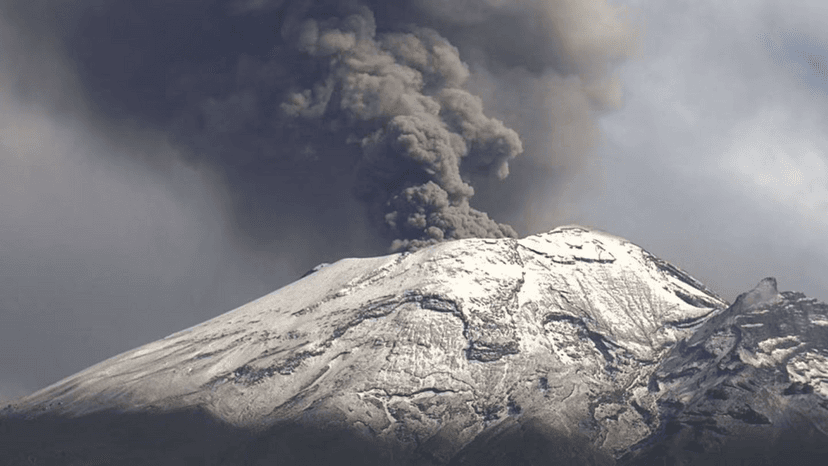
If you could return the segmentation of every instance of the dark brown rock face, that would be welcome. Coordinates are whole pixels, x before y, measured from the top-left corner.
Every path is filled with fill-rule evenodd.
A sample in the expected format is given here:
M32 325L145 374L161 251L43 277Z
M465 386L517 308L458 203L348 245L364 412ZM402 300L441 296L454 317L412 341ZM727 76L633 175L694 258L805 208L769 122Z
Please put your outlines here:
M303 279L226 314L105 361L20 400L0 412L0 464L427 465L704 464L726 452L755 451L740 443L763 431L776 449L791 435L820 440L826 392L823 330L828 323L824 305L797 294L776 292L775 282L768 280L730 306L690 276L622 238L571 225L522 239L456 240L412 253L364 259L347 259L314 270Z

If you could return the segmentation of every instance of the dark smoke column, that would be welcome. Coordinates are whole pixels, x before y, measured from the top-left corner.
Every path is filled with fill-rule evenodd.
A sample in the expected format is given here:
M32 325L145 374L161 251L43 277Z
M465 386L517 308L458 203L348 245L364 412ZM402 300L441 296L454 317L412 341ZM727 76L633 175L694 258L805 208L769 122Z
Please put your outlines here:
M290 117L331 121L333 128L349 130L347 142L361 144L362 156L358 164L355 192L369 207L369 214L378 219L393 241L391 251L416 250L441 241L473 237L518 237L513 228L490 219L486 213L474 209L468 204L475 191L462 177L461 170L504 178L509 174L508 161L524 151L518 134L498 120L484 116L481 100L462 88L469 76L468 68L461 61L457 50L434 30L412 26L406 32L377 34L373 13L364 5L343 18L305 19L290 30L283 31L301 51L328 65L328 75L311 88L292 93L280 107Z

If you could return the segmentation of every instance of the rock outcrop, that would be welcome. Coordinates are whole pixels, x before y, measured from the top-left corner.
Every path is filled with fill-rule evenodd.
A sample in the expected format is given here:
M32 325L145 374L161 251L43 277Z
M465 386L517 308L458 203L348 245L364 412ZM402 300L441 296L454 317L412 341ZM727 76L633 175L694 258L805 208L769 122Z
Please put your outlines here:
M662 464L653 460L706 460L718 454L718 429L734 441L763 428L807 424L810 409L823 409L827 386L820 385L827 347L822 337L825 305L805 300L801 294L776 293L775 281L766 280L731 306L683 271L621 238L574 225L521 239L470 239L447 242L420 251L365 259L346 259L315 269L299 281L214 319L107 360L9 405L0 416L0 460L86 465L97 456L105 464L354 464L398 465L559 464ZM822 424L809 426L813 435L823 432Z

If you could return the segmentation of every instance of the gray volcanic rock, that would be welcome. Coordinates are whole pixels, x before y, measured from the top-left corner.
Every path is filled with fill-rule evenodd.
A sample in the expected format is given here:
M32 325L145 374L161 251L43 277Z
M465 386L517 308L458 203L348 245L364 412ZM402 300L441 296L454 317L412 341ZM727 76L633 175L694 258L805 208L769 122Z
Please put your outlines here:
M722 413L737 422L773 417L756 396L732 395L720 381L730 377L733 347L746 348L738 370L750 377L766 365L785 360L792 374L779 383L778 403L813 405L823 394L813 369L825 360L817 346L790 346L800 328L822 331L819 323L788 324L789 340L778 335L755 341L717 330L732 318L742 333L748 314L733 314L783 300L772 286L744 295L726 312L727 303L690 276L622 238L578 226L569 226L521 239L469 239L446 242L419 251L365 259L346 259L315 269L301 280L228 313L102 362L15 402L0 413L0 462L50 464L356 464L398 465L533 464L612 464L652 457L653 438L679 443L685 438L665 427L688 413L672 406L695 406L696 386L724 387L733 403ZM683 373L686 352L700 345L716 357L695 361L697 371ZM772 324L757 317L751 330Z
M301 278L303 278L317 272L323 268L331 264L327 263L321 263L316 266L301 276Z
M728 310L711 318L690 338L675 347L651 376L650 389L658 397L660 428L654 434L631 448L622 458L621 464L638 465L668 464L697 465L720 464L825 464L828 453L828 329L828 305L794 292L777 292L775 278L765 278L753 291L741 295Z

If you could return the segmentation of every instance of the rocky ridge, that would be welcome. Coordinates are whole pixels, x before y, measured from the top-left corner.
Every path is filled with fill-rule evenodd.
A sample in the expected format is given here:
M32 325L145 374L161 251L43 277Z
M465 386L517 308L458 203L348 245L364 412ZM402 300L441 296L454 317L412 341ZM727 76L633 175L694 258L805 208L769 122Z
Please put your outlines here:
M631 448L622 458L624 464L735 464L740 461L750 464L823 464L828 453L828 315L828 306L797 292L778 292L775 278L766 278L753 290L740 296L725 312L711 318L688 339L675 346L651 375L650 389L657 397L660 426L654 434Z

